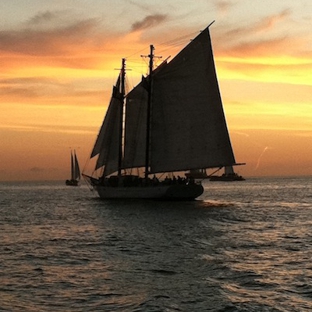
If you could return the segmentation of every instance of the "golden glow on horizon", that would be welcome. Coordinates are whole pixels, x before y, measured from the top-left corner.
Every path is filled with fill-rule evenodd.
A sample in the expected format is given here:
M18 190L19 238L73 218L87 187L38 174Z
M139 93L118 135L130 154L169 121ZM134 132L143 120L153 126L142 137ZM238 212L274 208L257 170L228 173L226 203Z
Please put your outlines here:
M247 58L243 60L234 58L216 58L216 60L221 66L217 69L220 78L229 79L238 79L250 81L250 80L268 83L273 82L281 82L287 84L312 85L312 79L310 79L312 69L312 65L307 60L303 62L292 58L287 64L287 57L284 64L281 60L269 59L265 58L261 59L252 59Z
M242 58L234 57L219 57L218 59L221 61L233 63L253 64L266 65L271 65L275 66L280 65L310 65L310 59L306 58L298 58L287 56L280 56L278 57L247 57L243 59Z

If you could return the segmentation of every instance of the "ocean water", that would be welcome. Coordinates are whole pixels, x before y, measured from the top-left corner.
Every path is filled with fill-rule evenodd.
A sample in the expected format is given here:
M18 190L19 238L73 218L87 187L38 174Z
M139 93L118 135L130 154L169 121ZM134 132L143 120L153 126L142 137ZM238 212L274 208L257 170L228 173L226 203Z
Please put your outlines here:
M306 178L261 178L231 183L206 181L204 194L195 202L102 201L84 185L80 187L66 187L63 182L0 183L0 311L208 311L312 311L312 177Z

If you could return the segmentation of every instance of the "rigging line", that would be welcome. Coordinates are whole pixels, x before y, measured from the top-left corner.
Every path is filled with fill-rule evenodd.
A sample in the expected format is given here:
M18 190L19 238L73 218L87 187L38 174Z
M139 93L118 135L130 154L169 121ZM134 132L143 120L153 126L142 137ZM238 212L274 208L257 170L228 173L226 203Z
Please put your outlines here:
M172 50L174 48L182 46L185 42L181 42L181 43L174 45L172 45L166 48L160 49L158 49L158 53L161 54L162 54L167 51Z
M190 34L182 36L178 38L171 40L158 44L158 47L160 48L157 48L158 54L163 54L167 51L169 51L175 48L180 47L186 44L187 42L185 41L192 41L194 37L196 37L197 36L199 32L198 31L196 32L190 33Z
M192 38L193 36L198 34L198 31L194 32L193 32L179 37L174 39L169 40L159 44L160 45L165 45L174 44L179 41L184 40L187 38Z
M180 41L182 45L183 41L181 40L188 38L193 38L193 36L198 34L198 31L196 31L183 36L181 36L177 38L172 39L158 44L159 46L164 45L175 45ZM128 55L126 58L128 62L128 58L133 57L133 56L138 55L142 52L146 50L146 48L144 48L138 51L133 53L134 54Z
M146 48L144 48L140 50L136 52L135 52L132 54L126 57L127 60L129 58L136 55L140 55L141 52L146 51Z
M83 173L87 170L87 166L89 165L90 160L89 156L88 158L84 165L82 169L82 173Z
M128 63L133 64L138 64L136 66L138 67L142 62L141 58L139 59L127 59L127 63L130 64Z
M210 177L214 174L221 170L223 167L220 167L214 171L210 174L207 176Z
M174 43L166 45L165 44L159 45L162 46L166 46L171 48L172 47L177 47L181 45L186 44L184 43L188 40L185 39L183 40L175 41ZM188 38L189 42L190 41L193 40Z
M203 31L201 29L200 31L196 31L183 36L181 36L172 40L167 41L160 44L160 46L166 46L168 47L158 51L160 53L162 53L172 48L182 46L180 45L185 45L187 38L190 42L191 41L198 35ZM212 24L213 23L211 23L208 27Z

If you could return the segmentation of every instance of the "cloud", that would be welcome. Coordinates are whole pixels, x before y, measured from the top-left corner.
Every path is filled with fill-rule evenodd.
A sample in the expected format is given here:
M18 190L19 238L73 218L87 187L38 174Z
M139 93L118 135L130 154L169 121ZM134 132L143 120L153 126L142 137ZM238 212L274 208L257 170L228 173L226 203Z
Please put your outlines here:
M29 88L17 87L8 87L4 88L1 88L0 94L1 96L2 97L6 99L6 102L9 98L13 101L20 98L28 99L31 98L37 98L38 96L37 92L34 90Z
M263 19L259 22L254 25L253 30L254 31L259 32L268 31L274 28L278 22L280 22L286 19L291 15L291 11L287 9L286 9L281 12L277 14L269 16Z
M12 53L35 56L58 55L71 51L76 47L88 42L90 33L96 28L97 22L93 19L89 19L76 22L65 27L55 28L45 30L29 29L24 29L12 31L0 31L0 52L3 53L7 52Z
M252 24L248 24L248 27L244 26L245 27L237 27L225 32L224 36L225 35L230 39L236 40L243 37L247 37L251 36L252 37L261 33L266 33L266 37L268 32L274 29L278 23L284 21L288 18L289 18L291 14L290 10L286 9L276 14L270 15L260 19Z
M155 15L150 15L146 16L143 20L133 23L131 28L133 32L134 31L137 31L145 29L150 28L166 20L167 19L167 15L161 14L153 14Z
M42 83L51 84L51 83L55 84L59 84L55 79L43 77L15 77L17 78L5 79L0 79L0 85L8 85L17 84L34 83Z
M248 55L249 57L272 56L276 56L280 54L286 54L287 49L289 46L291 40L287 38L274 38L272 39L263 39L253 40L241 42L234 44L230 47L223 50L223 54L225 52L226 55L245 57Z
M260 20L255 21L247 26L235 27L229 27L229 25L225 25L218 28L214 35L215 56L220 57L226 57L226 56L242 58L258 58L269 57L275 59L279 57L292 56L296 57L300 56L301 58L305 56L310 59L312 54L307 46L307 42L310 40L307 35L294 33L289 30L289 26L285 29L285 23L290 24L291 11L287 9L280 12L265 17Z
M54 79L50 79L43 77L16 77L18 78L6 79L0 79L0 96L7 102L11 102L9 101L15 102L18 100L22 102L26 101L26 103L30 99L34 100L36 99L40 100L40 95L45 94L46 96L46 90L53 88L54 93L57 87L59 89L65 85L60 83Z
M82 86L80 81L76 85L74 81L60 81L55 79L42 77L29 77L25 78L0 79L0 96L3 104L6 103L24 103L42 106L53 104L59 106L65 104L78 106L83 105L86 103L94 103L95 106L103 104L103 97L109 96L111 91L110 89L106 91L94 86L95 84L100 85L101 80L94 79L88 84L86 83Z
M57 19L58 15L54 12L47 11L45 12L41 12L31 18L28 22L29 25L36 25L44 23L53 21L53 20Z
M14 29L0 30L0 59L2 66L2 70L9 70L18 69L20 73L23 69L30 68L75 68L73 69L99 68L103 62L103 55L104 53L107 61L112 55L117 56L111 52L116 50L116 42L118 43L121 35L111 30L107 32L103 27L101 21L95 18L79 20L60 21L56 23L55 20L48 24L42 25L41 21L50 17L55 18L49 14L41 15L33 18L33 23L38 23L38 26L25 26L25 23L20 29Z
M233 3L229 1L224 0L220 0L215 2L215 5L217 9L221 15L227 14L229 10L233 5Z

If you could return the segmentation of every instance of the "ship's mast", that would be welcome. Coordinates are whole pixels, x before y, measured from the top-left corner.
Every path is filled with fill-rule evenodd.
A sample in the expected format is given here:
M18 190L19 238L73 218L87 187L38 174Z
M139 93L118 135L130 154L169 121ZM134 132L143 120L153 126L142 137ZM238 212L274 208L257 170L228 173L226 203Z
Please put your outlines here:
M149 171L149 167L150 137L150 118L151 112L152 92L152 85L153 81L152 76L153 68L154 50L154 46L150 44L150 53L148 56L150 60L149 61L149 76L148 93L147 114L146 136L146 143L145 164L145 179L149 178L148 177Z
M121 100L120 103L121 107L120 108L120 115L119 134L119 143L118 162L118 175L120 178L121 174L122 167L123 151L123 146L122 148L123 142L123 122L124 108L125 88L125 58L123 58L122 61L122 65L120 74L121 78L121 90L117 90L120 91Z

